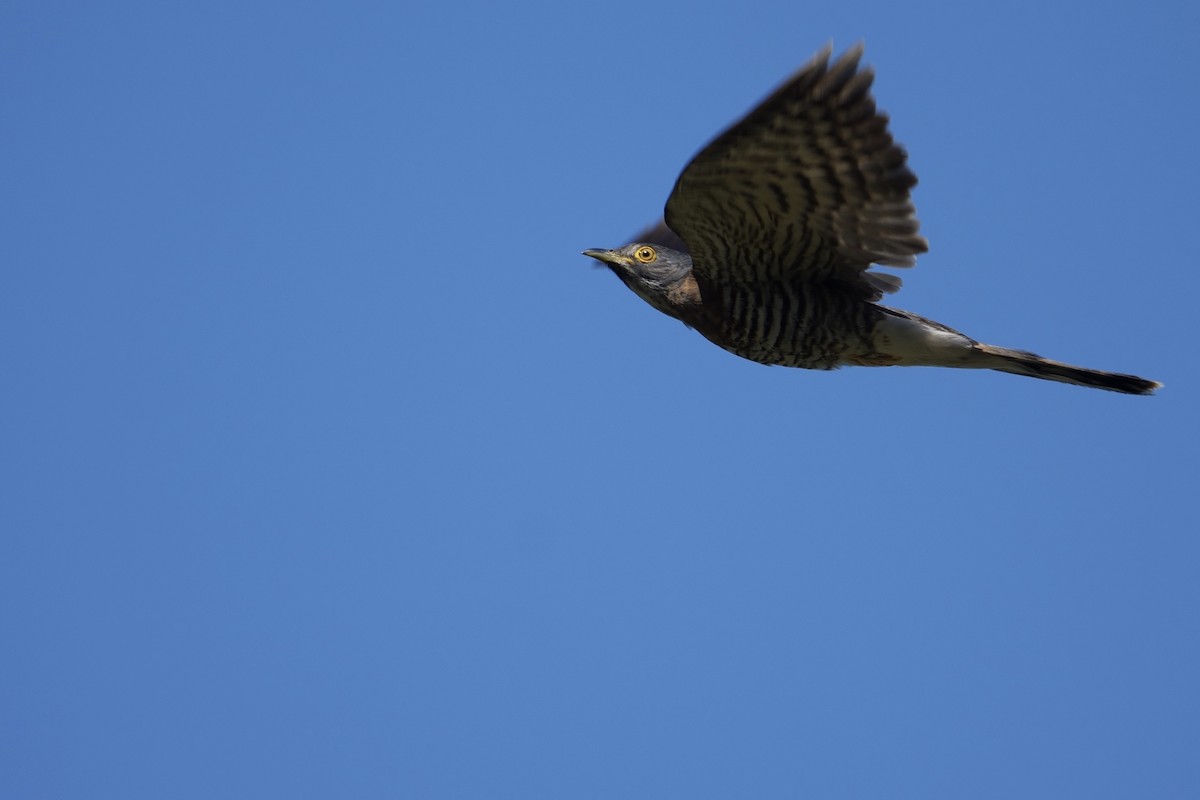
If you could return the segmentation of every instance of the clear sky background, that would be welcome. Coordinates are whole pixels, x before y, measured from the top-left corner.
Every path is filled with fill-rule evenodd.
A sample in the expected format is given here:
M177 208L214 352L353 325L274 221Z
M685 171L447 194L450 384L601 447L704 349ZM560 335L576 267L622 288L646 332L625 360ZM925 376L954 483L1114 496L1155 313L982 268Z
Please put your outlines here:
M39 1L0 8L0 795L6 798L1192 798L1200 796L1200 551L1196 316L1200 10L1195 2L880 3L79 3ZM620 244L656 216L686 159L829 40L840 50L862 38L878 74L876 93L922 182L914 196L930 247L895 302L987 341L1165 382L1158 397L1131 397L993 373L923 369L784 370L737 360L644 304L578 251Z

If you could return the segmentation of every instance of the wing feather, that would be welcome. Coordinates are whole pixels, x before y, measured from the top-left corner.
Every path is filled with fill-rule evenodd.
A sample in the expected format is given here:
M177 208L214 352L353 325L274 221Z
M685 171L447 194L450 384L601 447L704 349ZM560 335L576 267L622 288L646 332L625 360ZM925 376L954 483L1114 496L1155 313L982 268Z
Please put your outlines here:
M681 173L666 204L665 223L686 242L699 278L711 283L755 283L774 280L838 281L872 297L897 288L900 282L863 275L872 263L903 268L914 264L916 254L927 251L909 194L918 179L907 165L907 156L888 131L888 117L877 110L871 93L874 71L859 66L864 48L858 44L830 64L831 50L828 46L769 97L701 151Z

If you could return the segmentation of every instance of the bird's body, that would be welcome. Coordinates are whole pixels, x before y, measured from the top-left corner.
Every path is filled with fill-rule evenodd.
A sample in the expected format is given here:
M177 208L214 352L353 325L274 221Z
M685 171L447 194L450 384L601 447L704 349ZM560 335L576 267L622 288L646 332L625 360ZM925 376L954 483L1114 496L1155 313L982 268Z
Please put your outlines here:
M724 349L741 357L764 364L813 369L832 369L846 364L873 363L881 356L874 345L872 332L881 320L880 308L844 294L810 289L802 284L782 281L772 285L748 287L734 285L710 292L706 299L697 289L694 296L701 299L678 309L678 318Z
M843 366L933 366L993 369L1134 394L1151 394L1160 384L1136 377L1074 367L1024 352L982 344L940 323L877 303L900 286L897 276L869 271L873 264L908 267L927 249L908 193L917 181L869 93L873 72L858 69L861 46L830 64L827 49L749 114L700 152L681 174L667 203L665 220L620 249L584 251L609 265L629 288L660 311L682 321L725 350L758 363L814 369L831 369Z

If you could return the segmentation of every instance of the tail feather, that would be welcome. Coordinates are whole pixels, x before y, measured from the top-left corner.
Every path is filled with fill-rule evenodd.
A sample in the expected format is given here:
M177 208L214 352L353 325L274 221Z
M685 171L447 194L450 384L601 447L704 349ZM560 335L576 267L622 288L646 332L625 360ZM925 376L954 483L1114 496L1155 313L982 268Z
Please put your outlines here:
M978 343L974 346L976 350L988 358L979 365L992 369L1042 379L1130 394L1145 395L1151 394L1163 384L1132 375L1107 372L1079 367L1041 357L1036 354Z

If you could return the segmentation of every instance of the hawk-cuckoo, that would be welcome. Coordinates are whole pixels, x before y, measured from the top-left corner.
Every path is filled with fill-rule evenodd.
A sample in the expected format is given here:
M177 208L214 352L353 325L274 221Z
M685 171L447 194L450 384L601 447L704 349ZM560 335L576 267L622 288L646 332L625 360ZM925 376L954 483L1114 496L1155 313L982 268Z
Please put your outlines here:
M1150 394L1161 384L1143 378L1076 367L1026 352L982 344L940 323L876 303L901 287L899 277L869 270L872 264L908 268L926 248L909 194L917 180L888 130L888 117L877 110L870 91L874 71L860 68L861 44L830 63L831 47L820 53L752 111L699 152L680 174L666 204L664 222L642 233L635 242L616 249L583 251L609 266L626 285L650 305L692 327L715 344L735 354L760 363L827 370L846 365L914 365L991 369L1132 394Z

